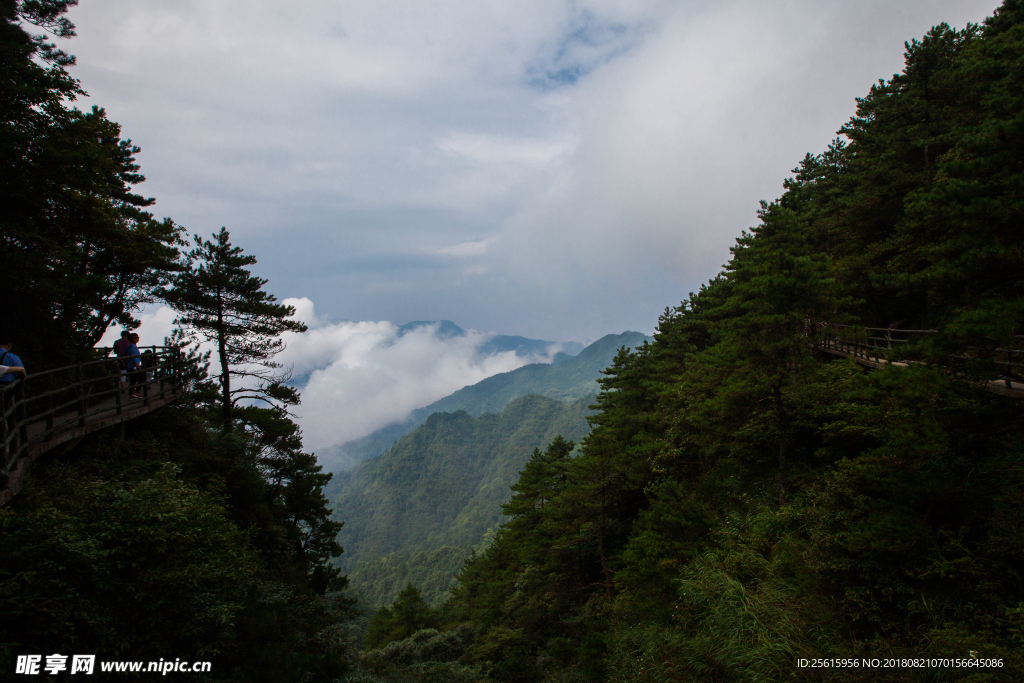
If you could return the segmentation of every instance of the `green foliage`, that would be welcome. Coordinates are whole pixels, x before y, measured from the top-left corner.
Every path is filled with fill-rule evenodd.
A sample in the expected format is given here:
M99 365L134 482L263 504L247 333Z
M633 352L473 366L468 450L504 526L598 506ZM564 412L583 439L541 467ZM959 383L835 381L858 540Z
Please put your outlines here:
M295 475L270 481L260 464L259 452L244 434L226 435L206 424L203 411L185 405L169 407L128 423L124 442L104 431L90 436L71 452L35 471L22 492L2 514L0 584L4 655L52 649L54 643L83 652L101 652L108 657L160 659L171 652L213 660L217 677L273 681L303 679L330 680L350 668L354 654L345 624L352 616L351 602L335 591L345 581L334 572L324 575L329 557L313 556L301 519L318 503L286 504ZM309 498L309 482L299 485L300 499Z
M65 70L75 59L24 29L26 24L38 26L63 39L74 35L73 27L62 14L72 3L65 0L5 1L0 4L0 182L0 268L9 275L4 282L11 301L0 314L0 325L17 340L30 367L38 368L63 364L93 346L113 321L130 328L138 323L131 317L141 304L154 301L176 266L181 231L170 220L158 221L144 209L155 201L133 193L132 187L144 181L134 158L140 149L121 137L121 128L97 107L86 113L68 106L84 91Z
M238 528L231 524L219 499L177 479L175 469L168 464L148 478L113 483L83 475L52 499L33 500L33 505L21 511L0 510L3 575L2 594L4 659L10 661L13 648L20 650L43 639L75 651L100 651L112 657L158 658L172 652L195 653L197 657L213 657L228 649L231 623L244 598L241 587L254 578L258 566Z
M318 595L343 590L349 582L331 562L343 553L337 537L344 523L330 520L331 511L323 489L333 475L324 474L314 455L302 452L301 432L296 424L281 410L246 406L236 411L253 445L260 450L255 463L267 486L265 495L273 509L274 516L283 522L286 530L286 542L281 548L285 556L295 558L305 580Z
M237 616L239 649L235 676L247 681L333 681L354 668L356 654L344 623L351 618L351 607L348 600L337 594L324 597L313 595L292 583L265 580L249 586L247 603Z
M440 618L437 612L427 604L415 586L408 584L399 594L389 607L381 607L371 617L365 638L366 648L370 650L381 648L395 641L403 640L424 629L436 627Z
M1015 344L1024 327L1024 233L1020 232L1021 138L1024 14L1012 1L984 26L955 31L942 24L907 46L905 71L873 88L825 154L804 157L779 200L762 204L758 225L739 237L726 271L661 318L654 343L617 355L604 378L581 454L557 466L560 443L527 463L505 512L512 515L487 548L467 560L445 610L452 623L468 619L479 629L464 658L500 681L648 681L917 680L914 670L800 670L798 657L967 657L971 651L1004 659L1001 669L931 671L932 680L1017 680L1024 673L1019 627L1022 554L1022 405L982 390L983 382L998 375L993 349ZM820 321L879 327L891 324L938 331L891 354L918 362L869 371L852 362L815 354L810 343Z
M231 245L229 233L223 227L212 241L194 237L196 247L188 254L188 267L174 277L173 287L162 294L165 300L181 314L176 321L189 331L216 344L220 373L222 425L226 431L233 427L233 410L237 404L259 402L279 409L299 403L298 391L284 383L289 377L276 374L281 365L272 358L285 347L280 335L285 331L303 332L308 328L300 321L291 319L295 312L293 307L275 303L277 298L263 290L268 281L250 274L248 267L256 263L254 255L243 255L242 248ZM241 381L232 387L232 378Z
M368 557L346 565L354 568L349 570L348 578L353 592L366 600L368 604L377 605L384 604L410 583L419 589L427 602L436 607L448 597L453 578L460 570L465 560L473 551L471 547L446 545L432 550L421 550L414 553L406 552L392 552L385 555Z
M372 650L360 656L362 675L348 679L354 681L384 681L393 682L406 681L448 683L475 683L485 679L480 669L459 662L473 636L473 628L466 623L450 630L440 631L430 628L418 631L403 640L392 641L383 648ZM371 679L369 672L373 672Z
M416 631L404 639L393 640L385 646L370 650L363 659L364 663L373 662L387 662L407 665L425 661L450 662L461 658L474 634L470 624L463 624L447 632L429 628ZM396 613L393 608L390 613Z
M435 605L445 598L450 581L471 549L483 543L489 530L498 526L503 518L500 506L509 499L509 487L533 450L560 435L578 439L586 433L587 400L568 404L530 394L511 403L499 414L485 414L475 419L465 412L436 414L383 455L337 475L333 507L344 513L345 525L338 540L347 548L341 564L360 594L374 605L388 604L410 580L423 590L428 601ZM415 555L426 562L413 568L407 560Z

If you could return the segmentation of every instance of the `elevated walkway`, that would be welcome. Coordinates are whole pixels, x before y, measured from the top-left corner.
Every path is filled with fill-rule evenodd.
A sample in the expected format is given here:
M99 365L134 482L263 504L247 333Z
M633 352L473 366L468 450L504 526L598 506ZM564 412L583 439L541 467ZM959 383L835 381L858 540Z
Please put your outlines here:
M897 328L858 328L850 326L819 323L811 345L819 352L852 359L864 366L878 368L888 365L904 367L921 361L890 359L894 351L908 350L913 342L925 335L937 334L937 330L901 330ZM1024 383L1018 374L1024 366L1024 349L967 347L963 355L954 360L992 365L994 375L1000 378L985 381L985 388L994 393L1013 398L1024 398ZM1024 336L1016 336L1018 343ZM806 333L811 336L809 328Z
M182 355L177 347L147 347L139 356L131 357L142 363L138 369L126 372L120 369L116 358L105 357L98 360L36 373L15 381L0 390L2 445L0 452L0 506L5 505L21 490L26 472L32 463L45 453L58 448L70 449L85 435L147 414L177 400L182 392ZM140 398L131 398L129 393L133 389ZM96 349L100 353L109 354L109 349Z

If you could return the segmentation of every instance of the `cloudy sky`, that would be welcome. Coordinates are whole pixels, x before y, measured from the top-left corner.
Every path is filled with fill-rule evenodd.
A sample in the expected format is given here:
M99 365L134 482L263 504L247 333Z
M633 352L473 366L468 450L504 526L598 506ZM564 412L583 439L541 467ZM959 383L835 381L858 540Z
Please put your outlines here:
M758 200L777 197L784 178L805 152L822 150L873 82L901 69L903 43L943 20L958 27L992 13L997 0L787 0L783 1L543 0L351 1L85 0L69 14L80 34L64 46L79 57L74 73L92 97L80 103L102 105L141 149L145 194L157 197L156 213L206 235L225 225L237 243L259 258L258 270L279 297L308 297L325 321L453 320L462 327L548 339L583 340L629 329L652 332L659 312L717 273L736 234L753 223Z
M368 433L462 387L529 361L515 356L483 357L476 350L485 333L444 341L429 332L398 338L396 323L448 319L467 329L553 340L590 340L629 329L652 333L659 313L718 272L736 235L754 223L758 200L778 197L784 179L805 153L822 151L873 83L902 69L903 43L942 21L961 27L991 14L997 0L672 0L444 0L440 2L325 0L84 0L70 14L80 35L64 47L79 57L74 72L90 95L80 105L102 105L141 149L145 195L157 197L156 212L206 236L225 225L238 245L259 258L256 272L270 280L269 290L297 305L312 331L291 343L283 360L308 378L300 414L308 448L318 449ZM174 315L158 309L144 316L144 343L159 343Z

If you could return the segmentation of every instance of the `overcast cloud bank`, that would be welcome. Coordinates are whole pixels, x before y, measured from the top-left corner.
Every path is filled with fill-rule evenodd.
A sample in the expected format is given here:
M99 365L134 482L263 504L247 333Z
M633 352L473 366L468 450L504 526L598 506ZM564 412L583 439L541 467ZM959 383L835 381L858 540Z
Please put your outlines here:
M157 198L157 211L206 236L225 224L236 242L261 259L257 270L280 296L311 297L332 320L456 320L465 326L546 339L594 338L625 329L653 330L658 314L718 271L738 233L756 222L757 201L777 197L783 180L806 152L821 152L874 82L902 69L903 44L943 20L959 27L990 14L999 0L794 0L768 3L751 0L546 0L500 1L318 0L295 4L266 0L106 0L84 3L70 12L81 36L65 46L80 58L74 74L107 112L143 150L139 160L149 180L140 190Z

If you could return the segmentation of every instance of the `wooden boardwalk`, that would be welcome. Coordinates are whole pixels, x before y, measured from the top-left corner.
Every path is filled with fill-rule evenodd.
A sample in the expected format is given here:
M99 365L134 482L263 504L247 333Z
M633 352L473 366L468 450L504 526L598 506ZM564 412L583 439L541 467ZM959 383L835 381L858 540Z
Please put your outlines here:
M879 368L889 365L896 367L907 367L915 361L888 360L887 356L891 351L909 344L915 335L936 334L935 330L902 330L890 328L862 328L855 334L842 334L843 326L824 326L824 333L818 332L811 346L823 353L852 359L862 365L873 368ZM989 355L1002 355L1006 360L990 360L995 374L1002 374L1000 378L986 381L985 388L993 393L1017 399L1024 398L1024 382L1014 373L1024 366L1021 360L1024 349L988 349ZM830 334L835 327L839 329Z
M68 451L87 434L134 419L170 404L181 396L181 354L176 348L150 347L150 357L138 356L148 365L126 373L118 367L116 358L107 358L30 375L26 380L17 380L3 390L0 405L5 406L0 419L3 435L0 469L0 506L5 505L21 490L27 469L43 454L61 447ZM118 383L119 377L134 375L137 383L134 388L142 397L135 399Z

